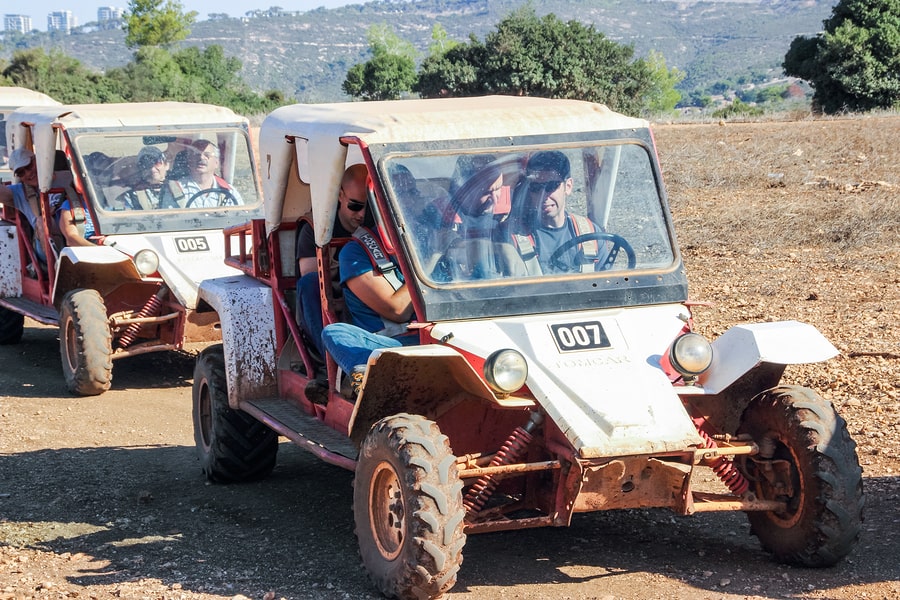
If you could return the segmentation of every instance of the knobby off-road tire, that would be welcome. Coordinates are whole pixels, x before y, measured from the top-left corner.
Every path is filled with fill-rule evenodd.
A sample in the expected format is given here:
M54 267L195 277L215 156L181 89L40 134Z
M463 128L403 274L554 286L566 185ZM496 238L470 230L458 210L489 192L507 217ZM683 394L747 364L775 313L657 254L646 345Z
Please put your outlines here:
M267 477L275 466L278 447L278 435L262 423L244 412L229 407L228 401L223 346L219 344L204 349L197 358L192 389L194 438L202 469L210 481L221 483L253 481Z
M104 300L95 289L76 289L69 292L63 297L60 309L59 336L62 367L67 387L71 393L83 396L98 395L110 389L112 378L112 338Z
M355 474L353 507L356 533L363 565L376 586L385 596L402 599L435 598L450 589L455 583L462 560L462 549L466 540L463 528L465 512L462 502L462 484L448 440L435 423L416 415L398 414L378 421L369 432L361 448Z
M0 345L10 345L20 343L24 330L24 316L20 314L0 306Z
M745 410L738 433L749 433L759 445L767 438L774 444L774 459L787 461L790 465L793 494L789 496L773 487L767 480L760 465L751 460L746 461L746 470L751 482L751 489L760 499L788 501L787 512L747 512L752 533L758 537L763 548L773 554L776 560L784 563L812 567L822 567L834 565L850 552L857 542L861 527L864 503L861 470L856 452L856 445L848 433L846 422L837 413L831 404L811 389L783 385L758 395Z

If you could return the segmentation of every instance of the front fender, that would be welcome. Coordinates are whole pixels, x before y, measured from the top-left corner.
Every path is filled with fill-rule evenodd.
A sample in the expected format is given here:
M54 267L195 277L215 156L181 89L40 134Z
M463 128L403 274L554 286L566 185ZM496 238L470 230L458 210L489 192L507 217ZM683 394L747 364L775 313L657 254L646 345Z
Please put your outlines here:
M462 399L474 397L507 408L514 408L533 405L532 400L521 398L498 398L460 352L451 347L435 344L376 350L370 357L362 396L355 406L349 425L351 439L360 444L371 425L383 417L401 412L409 412L432 418Z
M124 283L131 281L141 281L142 279L130 257L110 246L91 246L65 247L61 250L57 264L57 275L54 284L53 299L54 305L58 307L63 295L75 288L88 288L97 290L104 298Z
M274 315L273 294L271 288L244 274L203 280L198 289L199 297L217 312L221 325L229 403L232 408L238 408L239 402L243 400L277 396L276 335Z
M777 322L749 324L732 327L712 343L713 359L709 369L698 378L698 388L705 394L719 394L748 372L764 363L780 365L801 364L825 361L840 353L814 326L796 321Z

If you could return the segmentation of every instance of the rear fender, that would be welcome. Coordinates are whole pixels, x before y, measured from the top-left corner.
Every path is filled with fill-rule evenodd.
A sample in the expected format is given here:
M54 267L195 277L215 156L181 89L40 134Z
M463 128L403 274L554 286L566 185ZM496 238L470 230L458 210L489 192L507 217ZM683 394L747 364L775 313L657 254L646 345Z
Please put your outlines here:
M764 363L779 365L804 364L824 361L838 355L839 351L813 326L795 321L778 322L741 325L731 328L713 342L713 359L709 369L697 379L701 394L719 394L749 372Z
M198 290L199 297L217 312L221 326L229 404L233 408L238 408L240 401L258 398L277 396L276 335L272 289L245 274L204 280Z
M453 348L435 344L387 349L374 352L370 357L362 396L355 406L350 423L350 436L357 443L361 443L371 425L383 417L402 412L417 414L434 419L461 400L475 398L494 404L502 408L517 408L533 406L534 402L530 399L512 397L498 398L464 357Z
M61 250L57 265L57 276L54 284L53 297L54 306L59 307L62 297L74 288L87 288L97 290L104 298L123 284L130 282L141 282L142 279L130 257L109 246L85 246L83 247L66 247Z

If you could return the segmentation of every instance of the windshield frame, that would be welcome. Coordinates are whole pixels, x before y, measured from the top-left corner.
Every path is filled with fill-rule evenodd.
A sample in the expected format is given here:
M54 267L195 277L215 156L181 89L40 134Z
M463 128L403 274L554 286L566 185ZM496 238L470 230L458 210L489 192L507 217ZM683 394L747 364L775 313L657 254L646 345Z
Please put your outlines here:
M416 287L422 306L420 320L429 321L507 316L613 307L625 307L685 301L687 297L687 283L681 255L677 245L650 129L630 129L559 135L530 136L519 138L484 139L376 145L367 148L377 169L387 210L383 217L392 220L387 234L393 236L392 245L397 248L405 277ZM596 146L608 147L623 144L640 148L646 155L652 182L647 182L652 188L658 202L658 217L671 254L664 264L625 269L515 277L504 276L492 279L438 281L428 271L418 251L416 236L417 224L412 222L390 177L391 166L406 158L442 154L449 155L469 152L507 154L551 149Z
M240 123L220 123L195 126L119 127L81 127L64 129L63 134L72 158L72 166L82 181L83 199L89 206L99 235L118 235L131 233L176 232L191 230L213 230L236 225L261 216L263 203L256 163L248 127ZM232 172L224 174L226 181L234 175L234 165L239 161L241 177L238 189L243 204L233 206L185 208L161 210L113 210L110 205L114 200L100 202L100 182L97 178L97 170L89 162L89 154L99 149L97 142L104 140L116 140L132 147L138 154L142 144L164 149L170 140L199 139L231 139L227 147ZM121 185L121 192L130 189L125 185ZM224 160L220 167L225 168Z

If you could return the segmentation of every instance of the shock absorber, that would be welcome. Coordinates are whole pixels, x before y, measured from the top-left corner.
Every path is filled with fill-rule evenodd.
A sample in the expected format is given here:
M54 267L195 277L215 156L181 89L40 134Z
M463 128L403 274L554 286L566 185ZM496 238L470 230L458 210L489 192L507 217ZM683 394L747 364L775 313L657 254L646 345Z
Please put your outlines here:
M732 461L723 456L720 456L710 461L709 466L717 476L729 489L734 494L740 496L744 494L749 488L749 483L746 479L738 470ZM693 420L695 426L704 443L704 447L711 449L718 448L717 444L703 428L706 419L694 417Z
M154 295L150 297L140 311L134 315L134 318L140 319L156 314L162 304L162 301L168 291L167 287L164 284ZM123 349L133 343L142 326L143 323L137 322L129 325L120 337L118 341L118 348Z
M516 428L510 435L490 462L488 467L495 467L514 463L523 455L533 438L531 434L544 418L540 413L531 413L529 421L523 426ZM495 490L497 482L492 475L483 475L470 488L463 500L464 505L468 513L477 513L482 509Z

